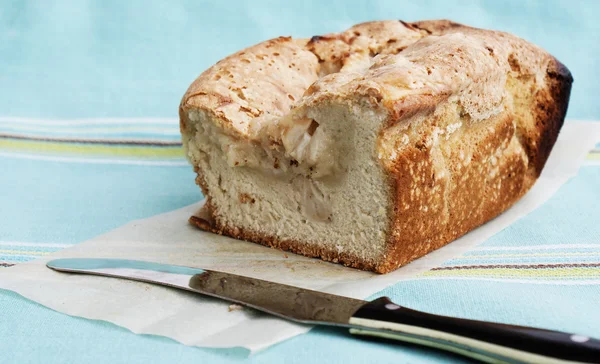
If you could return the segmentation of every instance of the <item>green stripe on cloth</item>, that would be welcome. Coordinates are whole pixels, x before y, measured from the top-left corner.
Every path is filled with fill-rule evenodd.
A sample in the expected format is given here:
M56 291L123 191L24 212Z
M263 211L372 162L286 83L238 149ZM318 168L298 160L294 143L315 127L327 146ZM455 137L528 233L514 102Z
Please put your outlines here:
M49 154L88 156L111 156L131 158L149 158L172 159L183 159L184 155L181 145L162 145L144 146L140 145L106 144L97 144L77 142L51 141L42 141L11 139L0 139L0 150L18 152L28 152Z
M588 160L600 160L600 150L595 150L597 149L593 150L586 156L587 161Z
M46 256L52 253L63 249L72 246L72 244L60 244L56 243L30 242L0 241L0 267L6 267L11 266L19 262L23 262Z
M596 263L584 264L570 264L527 266L517 266L505 265L485 266L449 267L437 268L422 274L423 277L449 277L472 278L482 278L517 279L554 280L578 280L582 279L591 280L600 280L600 262Z
M19 134L12 134L0 133L0 139L25 140L43 142L75 143L82 144L95 144L118 145L138 145L162 147L163 146L181 146L182 144L180 141L166 140L136 139L132 138L83 138L61 137L34 136Z

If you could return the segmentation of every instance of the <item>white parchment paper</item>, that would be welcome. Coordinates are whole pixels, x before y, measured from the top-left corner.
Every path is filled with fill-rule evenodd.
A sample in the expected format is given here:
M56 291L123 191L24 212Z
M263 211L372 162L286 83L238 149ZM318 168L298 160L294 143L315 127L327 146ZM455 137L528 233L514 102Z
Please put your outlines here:
M59 312L91 319L104 320L126 328L133 332L166 336L187 345L210 347L244 347L252 351L260 350L291 337L308 331L310 327L295 324L246 309L229 311L229 303L174 289L132 281L92 276L57 273L45 267L46 261L61 257L96 257L133 259L219 270L363 299L401 280L411 279L419 274L467 251L539 206L553 195L561 185L576 174L586 154L600 139L600 123L570 123L565 125L541 176L530 192L512 208L497 218L450 244L390 274L378 275L312 259L200 231L187 223L188 218L198 210L201 203L146 219L134 221L112 231L44 258L0 270L0 288L8 289Z

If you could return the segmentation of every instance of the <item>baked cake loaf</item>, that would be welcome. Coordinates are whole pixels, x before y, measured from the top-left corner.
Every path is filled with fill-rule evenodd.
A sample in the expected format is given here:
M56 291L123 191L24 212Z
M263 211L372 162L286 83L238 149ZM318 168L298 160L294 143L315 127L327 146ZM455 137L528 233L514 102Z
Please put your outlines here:
M508 33L472 28L445 20L408 23L401 21L377 21L357 25L344 32L305 39L282 37L251 46L220 61L199 76L184 96L180 106L182 140L189 159L198 175L196 180L206 197L204 217L190 220L205 230L379 273L389 272L446 244L505 211L530 189L540 174L560 130L567 108L572 80L569 71L546 51Z

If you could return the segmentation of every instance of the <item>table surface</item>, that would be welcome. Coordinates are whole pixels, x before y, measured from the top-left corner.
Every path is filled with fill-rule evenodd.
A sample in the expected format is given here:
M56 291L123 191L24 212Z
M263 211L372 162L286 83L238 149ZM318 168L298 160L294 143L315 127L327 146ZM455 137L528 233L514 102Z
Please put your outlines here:
M76 244L135 219L147 217L193 203L201 198L191 168L184 163L179 146L132 146L107 143L83 144L63 139L150 140L177 141L177 105L188 84L204 69L235 50L278 35L309 36L344 29L358 22L379 19L412 20L446 18L480 27L510 31L545 48L569 67L575 79L568 115L569 119L600 120L600 70L597 66L600 56L600 1L455 1L387 1L363 2L330 1L322 4L316 1L195 2L113 1L4 1L0 3L0 172L0 265L9 266ZM442 314L563 330L599 337L600 315L596 305L600 297L600 229L596 215L600 198L600 151L599 147L589 155L578 176L567 183L546 204L476 248L415 280L402 282L379 293L409 307ZM109 323L72 317L49 310L8 291L0 291L0 357L3 362L63 363L78 362L144 363L149 362L273 363L286 362L362 362L403 363L464 362L460 357L404 345L395 345L351 339L346 332L318 328L249 357L243 349L212 349L187 347L162 337L135 334Z

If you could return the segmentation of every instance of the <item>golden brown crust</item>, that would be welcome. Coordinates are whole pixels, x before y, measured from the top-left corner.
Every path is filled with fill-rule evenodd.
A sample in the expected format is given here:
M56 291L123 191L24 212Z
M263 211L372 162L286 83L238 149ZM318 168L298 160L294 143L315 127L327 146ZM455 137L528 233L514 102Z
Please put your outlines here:
M351 266L383 273L391 271L450 242L505 211L527 192L540 174L560 131L567 109L572 80L569 71L547 52L510 34L473 28L445 20L408 23L397 21L363 23L341 33L313 37L310 41L281 38L265 42L232 55L205 72L194 82L184 97L180 107L181 129L187 129L187 110L194 109L211 113L216 124L227 132L240 138L253 138L248 131L251 123L261 123L270 118L284 115L293 109L330 101L367 102L384 110L389 116L381 132L379 149L384 154L394 152L395 157L381 162L387 173L394 201L386 254L375 262L299 241L284 240L220 223L218 214L211 210L209 219L192 218L190 222L205 230ZM399 125L410 132L410 144L399 148L402 133L398 132ZM208 187L199 173L197 181L210 202ZM451 137L447 129L459 124L460 138ZM443 142L431 144L440 131L446 131ZM268 57L269 70L265 66L264 57ZM245 201L253 201L245 196L239 196Z
M537 178L540 174L554 144L564 121L569 101L571 86L573 79L569 70L555 58L540 48L517 37L506 33L484 30L470 27L447 20L434 20L410 23L416 28L429 35L441 35L456 32L462 32L468 34L481 34L501 38L511 50L508 60L511 70L507 83L514 95L516 104L531 105L531 109L522 110L515 104L516 122L519 136L529 158L529 178ZM541 76L544 87L539 88L531 87L531 82L537 72Z
M248 138L248 129L251 122L281 116L289 111L293 103L302 97L304 92L318 77L319 64L314 54L304 49L305 41L294 40L290 37L279 37L242 50L222 60L201 74L191 85L182 99L180 107L181 113L191 109L202 110L214 116L214 120L227 132L237 137Z
M411 152L401 154L389 175L396 191L395 216L389 238L387 259L376 267L376 271L383 273L388 272L436 249L457 238L481 224L492 219L519 199L529 186L524 185L526 166L522 149L514 137L514 128L512 115L502 114L487 123L476 125L462 135L441 146L441 150L435 151L423 143L421 148L412 148Z
M468 133L479 134L474 142L468 141L474 147L468 169L464 167L460 153L464 153L465 146L460 146L461 142L446 145L443 160L451 180L441 182L435 178L438 173L432 166L433 157L426 155L429 151L413 150L402 155L390 173L393 188L397 191L395 216L389 237L387 258L374 269L380 273L389 272L452 241L502 213L520 199L531 187L541 172L555 142L567 111L572 78L568 70L554 58L515 37L510 41L519 42L520 47L529 48L519 55L519 46L511 56L511 67L516 74L509 76L508 83L515 98L512 112L506 112L480 126L465 132L461 139L469 139ZM483 32L479 30L448 21L426 21L412 24L428 34L443 34L448 31ZM514 70L521 65L520 58L526 63L532 52L537 54L537 61L546 62L544 82L546 87L537 88L532 85L534 76L523 69ZM495 151L502 151L501 157L492 162ZM414 178L413 168L423 175L422 179ZM420 190L423 197L415 197L415 192ZM424 206L428 206L429 212L421 211Z
M530 162L534 169L536 179L540 175L542 170L561 129L566 115L570 96L571 86L573 79L568 69L557 60L553 58L548 64L546 72L546 83L548 86L548 90L542 90L536 93L534 117L537 133L537 142L527 150ZM526 143L527 146L532 143Z
M343 32L321 36L313 36L305 47L317 56L321 67L320 72L321 76L351 69L357 65L363 63L380 54L396 54L423 37L419 32L401 21L375 21L358 24Z

